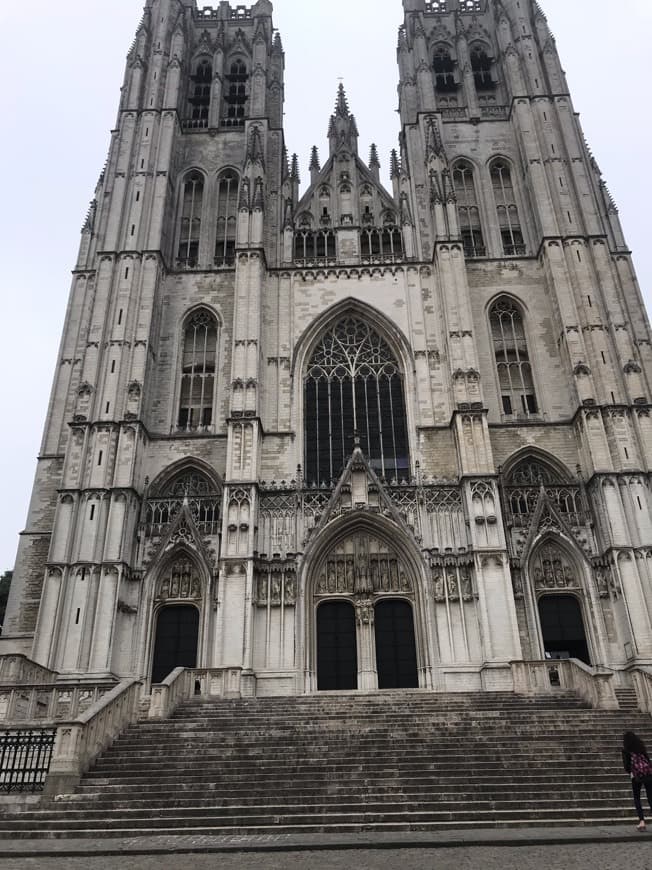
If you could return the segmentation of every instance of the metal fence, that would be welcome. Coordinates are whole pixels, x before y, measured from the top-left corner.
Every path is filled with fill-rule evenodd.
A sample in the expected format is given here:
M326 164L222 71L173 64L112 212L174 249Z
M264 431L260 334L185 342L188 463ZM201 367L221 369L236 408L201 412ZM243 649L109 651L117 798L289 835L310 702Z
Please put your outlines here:
M42 793L51 762L55 741L56 729L40 729L34 730L0 731L0 793Z

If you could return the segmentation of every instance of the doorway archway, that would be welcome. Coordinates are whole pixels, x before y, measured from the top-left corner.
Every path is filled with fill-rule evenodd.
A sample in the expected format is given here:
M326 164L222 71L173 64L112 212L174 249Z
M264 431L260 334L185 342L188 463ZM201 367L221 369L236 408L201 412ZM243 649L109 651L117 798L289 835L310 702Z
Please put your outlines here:
M418 688L419 684L413 613L411 605L407 601L394 599L380 600L375 606L375 632L376 660L379 689L397 689Z
M574 595L545 595L539 599L539 613L545 656L553 659L576 658L589 665L591 664L586 633L580 603Z
M197 664L197 658L199 631L199 611L194 605L176 605L163 607L157 615L154 651L152 661L152 684L160 683L177 667L195 668Z
M326 601L319 605L317 612L317 657L318 691L353 690L357 689L357 676L358 666L355 612L352 603L347 601Z

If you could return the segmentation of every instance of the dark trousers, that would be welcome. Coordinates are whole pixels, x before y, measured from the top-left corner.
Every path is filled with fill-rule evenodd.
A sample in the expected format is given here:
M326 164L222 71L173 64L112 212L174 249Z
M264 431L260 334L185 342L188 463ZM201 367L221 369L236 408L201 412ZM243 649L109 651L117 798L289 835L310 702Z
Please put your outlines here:
M641 800L641 794L642 788L644 785L651 810L652 808L652 778L647 778L642 781L632 780L632 787L635 805L639 818L642 822L644 819L644 813Z

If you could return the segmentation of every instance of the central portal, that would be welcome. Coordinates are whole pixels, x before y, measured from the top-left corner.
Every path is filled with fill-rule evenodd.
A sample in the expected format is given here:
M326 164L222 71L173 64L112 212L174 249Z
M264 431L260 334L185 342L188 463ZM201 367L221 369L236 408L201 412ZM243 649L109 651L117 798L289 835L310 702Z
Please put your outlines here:
M321 691L419 688L417 641L415 630L415 586L409 566L394 547L379 536L366 532L349 535L332 546L321 562L313 589L316 636L315 644L317 688Z

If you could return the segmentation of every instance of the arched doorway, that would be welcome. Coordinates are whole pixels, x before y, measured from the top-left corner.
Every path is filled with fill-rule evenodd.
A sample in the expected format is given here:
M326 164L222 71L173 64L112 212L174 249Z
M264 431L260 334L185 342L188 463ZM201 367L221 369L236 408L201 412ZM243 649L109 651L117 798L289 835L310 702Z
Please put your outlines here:
M196 667L199 629L199 610L191 605L176 605L164 607L158 612L152 668L152 683L161 683L176 667Z
M539 599L539 613L545 656L555 659L576 658L591 665L584 623L580 603L574 595L545 595Z
M317 612L317 659L318 687L319 691L332 690L353 690L357 688L357 649L355 611L350 601L326 601L319 605Z
M411 605L407 601L392 599L378 601L375 610L375 631L376 659L379 689L414 688L419 687L413 613Z

